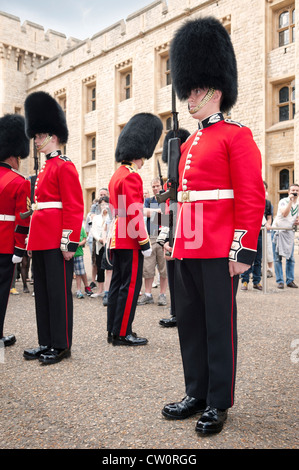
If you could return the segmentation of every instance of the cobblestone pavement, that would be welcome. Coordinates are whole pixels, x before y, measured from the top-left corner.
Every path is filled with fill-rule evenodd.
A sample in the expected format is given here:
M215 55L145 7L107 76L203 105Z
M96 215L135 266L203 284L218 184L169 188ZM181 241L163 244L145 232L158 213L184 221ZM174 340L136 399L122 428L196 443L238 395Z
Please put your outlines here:
M266 294L252 289L252 283L248 292L238 291L239 348L235 405L229 412L228 419L222 432L211 437L200 438L195 432L196 416L183 421L168 421L161 416L161 409L165 403L182 399L185 395L177 328L165 329L159 326L159 319L169 317L169 307L154 305L138 306L133 330L149 339L149 345L137 348L114 347L106 342L106 309L99 298L74 299L74 338L71 358L50 366L43 366L37 361L25 361L22 356L24 348L37 346L34 299L30 293L10 297L4 334L14 333L18 339L14 346L0 350L0 377L0 449L238 449L298 449L298 377L299 355L298 306L299 290L288 288L277 290L274 279L268 279L268 290ZM299 255L296 255L296 280L299 281ZM160 289L152 289L156 302ZM21 293L21 282L15 284Z

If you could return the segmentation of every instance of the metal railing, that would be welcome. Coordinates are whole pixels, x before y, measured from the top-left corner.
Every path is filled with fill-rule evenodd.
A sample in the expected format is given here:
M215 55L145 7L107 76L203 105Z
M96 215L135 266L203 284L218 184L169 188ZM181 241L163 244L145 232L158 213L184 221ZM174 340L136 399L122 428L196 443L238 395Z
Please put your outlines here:
M290 228L274 227L267 228L265 225L263 228L262 226L262 287L263 293L267 293L268 284L267 271L267 262L268 264L267 257L267 233L269 230L272 231L277 231L281 230L288 231L296 231L295 227ZM273 260L273 265L274 263L274 258Z

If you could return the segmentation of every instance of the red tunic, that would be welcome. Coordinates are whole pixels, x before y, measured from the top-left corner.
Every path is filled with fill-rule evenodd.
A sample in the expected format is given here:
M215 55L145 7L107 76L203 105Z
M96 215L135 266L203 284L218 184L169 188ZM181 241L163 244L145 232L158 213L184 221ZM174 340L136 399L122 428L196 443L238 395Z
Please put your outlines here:
M16 217L14 221L0 220L0 240L1 238L0 251L1 254L13 254L22 257L26 248L25 240L28 234L28 230L30 218L21 220L20 213L29 211L30 205L30 181L16 171L12 169L10 165L0 162L0 218L4 219L4 215Z
M230 121L218 120L217 115L211 122L190 137L181 147L181 156L179 166L179 191L187 192L191 190L199 191L220 189L225 190L234 190L234 199L205 200L193 202L185 202L179 203L173 258L219 258L228 257L232 260L251 264L254 259L257 247L257 239L261 226L265 203L265 192L261 174L261 156L258 148L254 141L250 129L239 124Z
M140 249L144 250L149 248L149 237L145 226L143 214L143 183L141 178L134 166L132 162L125 162L118 168L112 177L109 184L110 203L114 214L114 218L110 244L110 248L123 249Z
M62 202L62 209L56 208L48 208L40 210L34 210L31 221L29 235L28 246L28 250L46 250L60 248L63 235L65 235L64 251L76 251L80 238L80 234L82 225L84 208L82 190L77 170L74 164L66 157L61 155L60 152L53 152L42 167L39 173L36 181L34 199L36 203L47 202Z

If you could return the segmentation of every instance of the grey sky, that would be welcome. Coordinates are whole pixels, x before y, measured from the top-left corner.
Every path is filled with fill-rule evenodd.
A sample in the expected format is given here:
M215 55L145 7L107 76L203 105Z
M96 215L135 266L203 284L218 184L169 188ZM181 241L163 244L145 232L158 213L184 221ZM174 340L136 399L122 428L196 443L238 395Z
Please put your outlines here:
M91 37L98 32L122 19L126 19L130 14L152 3L153 0L50 0L46 1L42 0L0 0L0 10L19 17L22 23L27 20L38 24L44 27L45 31L51 29L63 33L68 37L74 37L83 40Z

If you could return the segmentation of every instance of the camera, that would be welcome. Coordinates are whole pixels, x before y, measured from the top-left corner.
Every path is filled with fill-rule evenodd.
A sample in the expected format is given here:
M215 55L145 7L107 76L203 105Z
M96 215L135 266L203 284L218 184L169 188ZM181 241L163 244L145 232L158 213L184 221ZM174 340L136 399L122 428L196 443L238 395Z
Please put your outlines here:
M295 197L299 196L298 195L298 193L290 193Z

